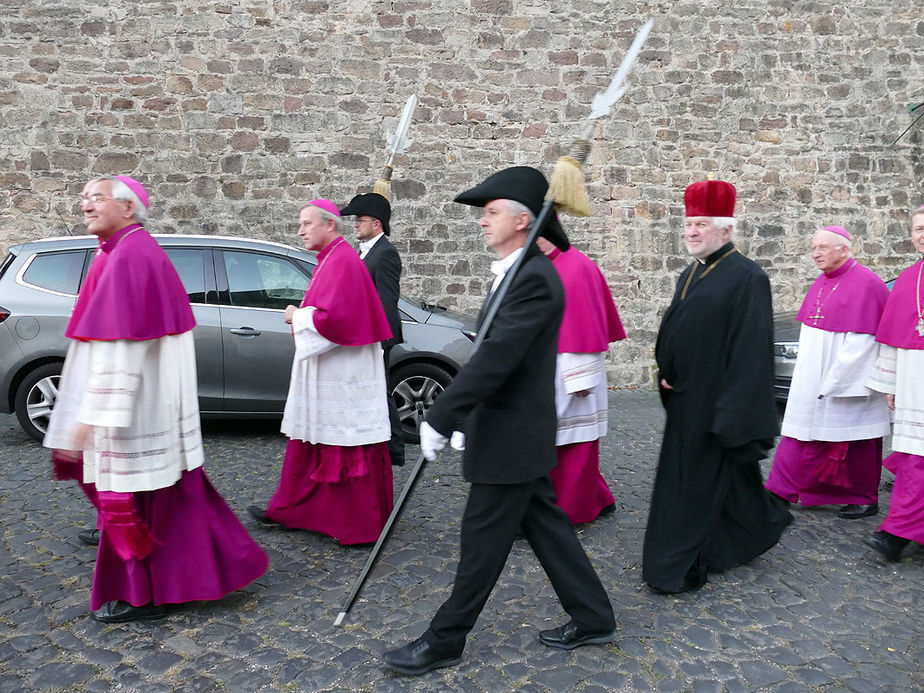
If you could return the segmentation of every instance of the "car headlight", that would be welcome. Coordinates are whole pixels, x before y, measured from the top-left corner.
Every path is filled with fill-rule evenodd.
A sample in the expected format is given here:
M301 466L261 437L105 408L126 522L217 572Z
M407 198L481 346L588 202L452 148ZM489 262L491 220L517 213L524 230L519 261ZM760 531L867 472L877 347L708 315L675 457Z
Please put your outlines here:
M798 355L798 342L778 342L774 344L774 352L775 356L790 359L796 359Z

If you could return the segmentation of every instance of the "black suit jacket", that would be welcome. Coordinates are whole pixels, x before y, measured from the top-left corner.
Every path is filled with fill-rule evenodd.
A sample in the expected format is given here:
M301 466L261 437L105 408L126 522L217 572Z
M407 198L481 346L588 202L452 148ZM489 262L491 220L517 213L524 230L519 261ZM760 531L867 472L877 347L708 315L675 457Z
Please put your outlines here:
M469 482L499 484L523 483L542 477L556 466L556 418L554 385L559 329L564 307L564 290L558 274L549 260L532 245L507 293L483 342L447 388L429 408L426 419L434 429L447 436L455 429L466 433L466 447L463 457L463 475Z
M363 259L370 274L380 299L393 335L392 338L383 342L383 348L387 350L396 344L403 342L402 325L397 303L400 293L399 285L402 265L399 253L384 234L373 246Z

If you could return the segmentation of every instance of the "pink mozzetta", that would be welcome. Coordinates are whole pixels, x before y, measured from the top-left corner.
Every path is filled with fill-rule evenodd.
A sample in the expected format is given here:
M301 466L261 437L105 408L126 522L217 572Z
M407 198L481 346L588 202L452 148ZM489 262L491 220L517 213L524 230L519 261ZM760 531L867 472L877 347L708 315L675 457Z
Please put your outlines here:
M124 340L143 341L186 332L195 327L195 322L186 292L171 262L162 249L144 228L135 223L122 229L100 245L79 295L65 335L73 340Z
M919 308L924 308L923 282L919 283L919 277L924 275L924 258L903 271L896 280L885 307L876 336L876 341L899 348L919 350L924 349L924 337L918 335L916 327L920 318Z
M366 266L355 251L342 237L338 236L317 254L318 262L301 307L311 306L316 308L313 317L315 327L321 335L330 341L343 346L358 346L376 343L391 338L392 334L379 297Z
M889 293L888 289L880 277L852 258L836 270L820 275L811 286L797 314L797 319L805 325L827 331L844 333L851 332L876 335Z
M626 335L607 283L596 264L576 248L572 247L564 252L556 249L549 256L562 281L565 291L565 307L559 334L558 353L599 353L607 351L609 343L625 339Z

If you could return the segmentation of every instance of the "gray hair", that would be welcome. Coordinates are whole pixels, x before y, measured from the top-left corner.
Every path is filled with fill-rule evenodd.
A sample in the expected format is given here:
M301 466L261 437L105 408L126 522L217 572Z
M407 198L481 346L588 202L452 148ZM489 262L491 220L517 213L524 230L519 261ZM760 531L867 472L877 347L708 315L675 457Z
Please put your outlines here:
M525 205L517 201L509 199L505 199L504 201L507 205L509 214L514 217L524 213L528 214L528 221L527 230L531 228L536 218L532 211Z
M844 236L826 229L821 229L818 233L824 234L826 238L831 239L833 247L845 247L850 251L852 248L852 241Z
M737 220L733 217L712 217L713 224L718 228L729 228L732 235L736 232Z
M114 199L125 201L129 201L134 203L134 211L133 216L136 222L143 224L149 220L149 210L141 201L135 193L122 181L107 175L93 180L100 181L105 180L110 181L113 200Z
M338 235L343 235L344 231L344 223L342 218L317 206L311 205L307 205L313 207L317 210L320 219L325 221L330 220L334 221L335 225L335 230Z

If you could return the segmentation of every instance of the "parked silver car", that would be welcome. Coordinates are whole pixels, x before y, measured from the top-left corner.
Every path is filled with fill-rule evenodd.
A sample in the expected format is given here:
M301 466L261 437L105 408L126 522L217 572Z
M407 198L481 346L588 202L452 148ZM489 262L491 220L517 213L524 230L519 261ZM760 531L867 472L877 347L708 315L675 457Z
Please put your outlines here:
M300 304L317 259L312 253L276 243L248 239L207 236L155 235L176 267L188 293L197 323L195 330L200 410L204 417L281 417L286 397L294 349L290 326L281 318L287 304ZM98 243L94 235L43 240L12 246L0 267L0 412L15 412L25 432L41 441L53 407L68 341L63 335L78 293ZM417 442L417 424L436 396L445 388L469 356L474 338L474 318L403 298L399 302L405 342L392 349L388 389L396 401L407 440Z

